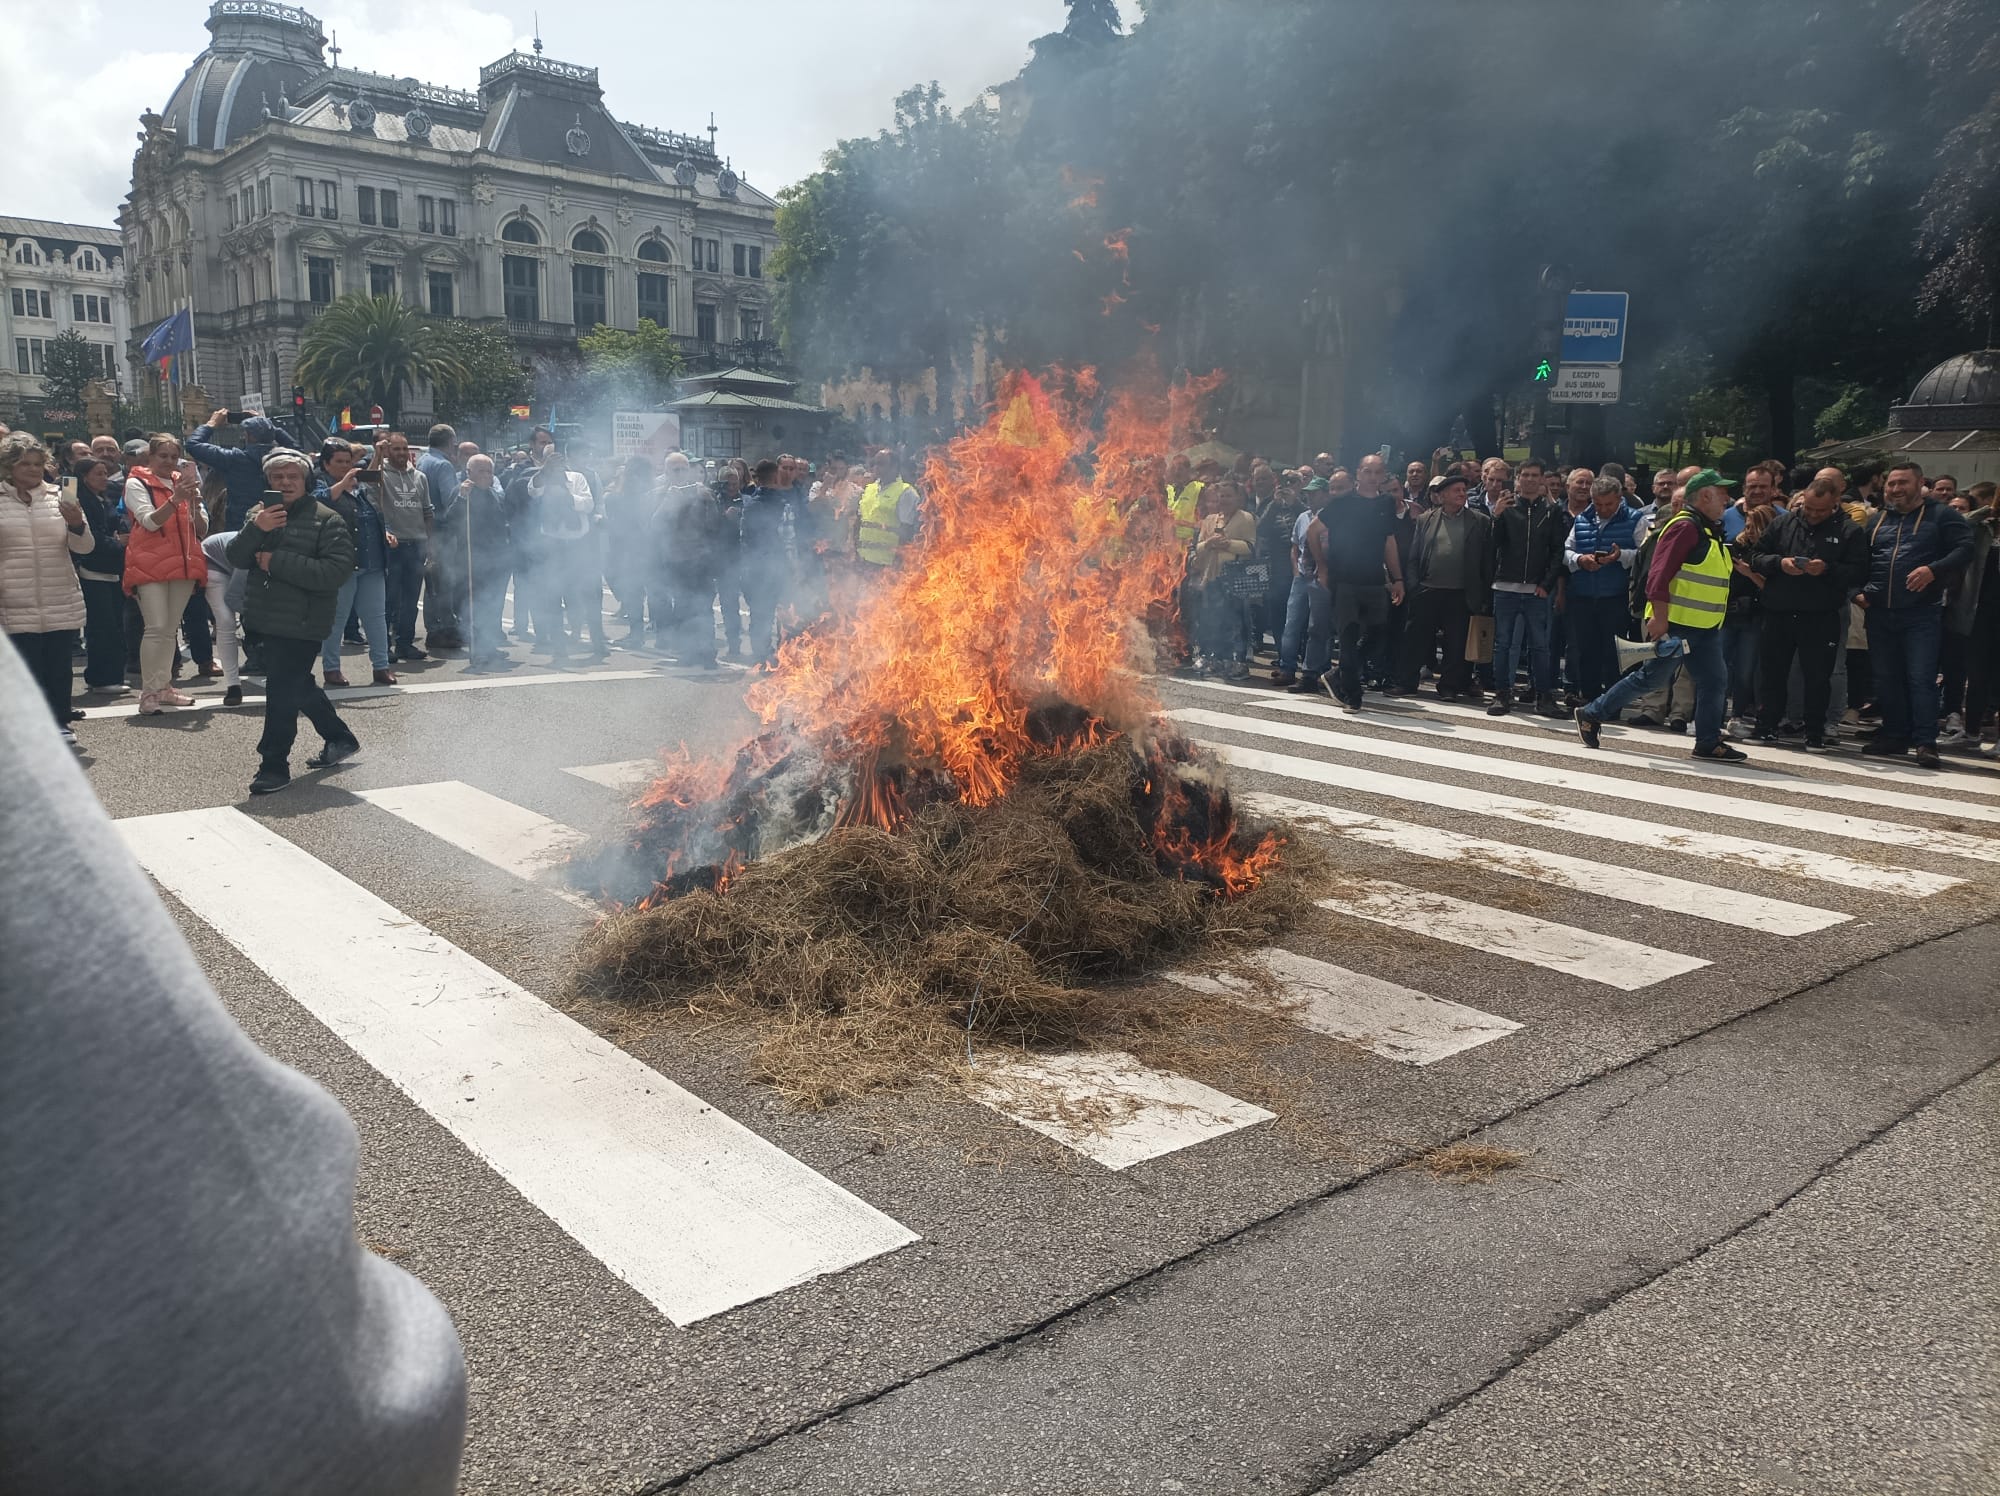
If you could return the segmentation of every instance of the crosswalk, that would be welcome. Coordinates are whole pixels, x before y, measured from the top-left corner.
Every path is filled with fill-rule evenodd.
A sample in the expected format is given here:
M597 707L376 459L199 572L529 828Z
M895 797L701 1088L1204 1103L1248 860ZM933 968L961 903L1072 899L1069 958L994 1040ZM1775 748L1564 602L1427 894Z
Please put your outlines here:
M1602 752L1534 726L1474 724L1463 710L1429 702L1355 716L1299 698L1204 684L1177 693L1169 716L1238 772L1241 804L1374 860L1317 901L1326 921L1298 937L1343 959L1272 945L1236 968L1168 972L1171 986L1264 1008L1392 1075L1506 1062L1510 1049L1581 1008L1614 1009L1710 979L1717 952L1747 939L1800 943L1857 928L1882 909L1913 908L1946 892L1985 894L2000 853L2000 812L1985 781L1947 802L1905 775L1810 776L1795 765L1695 782L1643 740L1608 735ZM143 816L118 823L132 853L159 884L675 1325L693 1324L908 1249L921 1234L468 953L282 833L285 825L226 807ZM978 1058L966 1096L991 1115L1060 1145L1108 1175L1158 1168L1234 1137L1253 1147L1280 1112L1120 1052ZM355 789L355 799L460 857L550 898L550 917L581 930L596 908L560 883L554 870L587 829L545 811L590 804L604 825L659 766L643 758L549 766L559 795L448 780ZM1482 975L1440 996L1421 972L1450 958ZM1385 937L1429 954L1389 971L1371 957ZM1509 888L1556 899L1559 910L1531 914Z

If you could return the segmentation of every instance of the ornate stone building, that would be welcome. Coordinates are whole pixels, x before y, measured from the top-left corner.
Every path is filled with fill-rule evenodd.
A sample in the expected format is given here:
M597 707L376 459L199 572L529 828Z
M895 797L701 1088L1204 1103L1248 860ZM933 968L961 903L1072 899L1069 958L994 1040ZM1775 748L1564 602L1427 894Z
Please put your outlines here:
M288 395L301 334L328 303L351 290L397 295L429 312L503 327L527 358L567 349L594 324L635 329L643 317L670 329L691 349L740 353L769 340L775 205L716 154L713 124L703 137L622 123L608 111L594 68L517 52L482 67L476 91L342 68L314 15L270 0L216 0L205 23L213 38L159 114L147 113L120 222L130 267L132 379L152 377L135 362L137 345L158 322L193 300L200 380L220 404L258 396L275 405Z
M101 375L120 384L128 396L134 385L124 366L130 336L124 249L117 229L0 216L0 360L0 418L11 422L38 419L46 343L65 331L75 331L86 339L98 359Z

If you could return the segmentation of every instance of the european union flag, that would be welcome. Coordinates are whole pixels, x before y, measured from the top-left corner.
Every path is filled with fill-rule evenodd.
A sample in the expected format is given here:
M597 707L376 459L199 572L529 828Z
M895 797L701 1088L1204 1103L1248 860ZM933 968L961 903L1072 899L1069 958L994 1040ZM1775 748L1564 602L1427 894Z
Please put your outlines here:
M177 355L192 351L194 344L191 308L184 307L156 327L143 342L141 350L142 358L149 362L160 362Z

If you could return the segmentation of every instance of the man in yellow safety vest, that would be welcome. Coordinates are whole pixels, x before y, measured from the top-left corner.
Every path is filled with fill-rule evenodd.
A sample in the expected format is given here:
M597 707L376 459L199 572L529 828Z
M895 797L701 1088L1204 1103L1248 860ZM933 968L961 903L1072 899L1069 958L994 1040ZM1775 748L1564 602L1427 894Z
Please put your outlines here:
M1728 675L1719 632L1725 620L1733 566L1720 524L1728 503L1727 482L1714 470L1705 468L1689 476L1684 486L1684 507L1659 532L1646 585L1645 639L1655 645L1655 655L1576 711L1575 719L1584 744L1597 748L1603 723L1615 720L1624 706L1661 680L1680 661L1685 660L1695 691L1695 758L1719 762L1743 762L1747 756L1724 741L1723 724Z
M876 478L865 487L858 501L857 560L866 565L885 568L896 565L901 549L914 538L918 522L920 494L904 477L905 463L892 449L884 449L878 454L874 470Z
M1173 514L1176 541L1184 549L1191 547L1199 526L1198 507L1204 484L1193 477L1190 461L1184 454L1177 454L1169 461L1166 478L1166 496L1169 510Z

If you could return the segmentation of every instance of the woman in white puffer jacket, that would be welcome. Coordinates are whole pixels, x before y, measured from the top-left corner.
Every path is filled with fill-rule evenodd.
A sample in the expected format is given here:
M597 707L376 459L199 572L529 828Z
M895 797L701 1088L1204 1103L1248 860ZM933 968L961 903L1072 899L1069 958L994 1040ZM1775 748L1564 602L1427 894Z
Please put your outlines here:
M70 726L74 649L85 618L84 601L71 556L89 554L96 543L75 500L47 481L48 452L28 433L11 433L0 439L0 624L40 686L66 742L76 743Z

